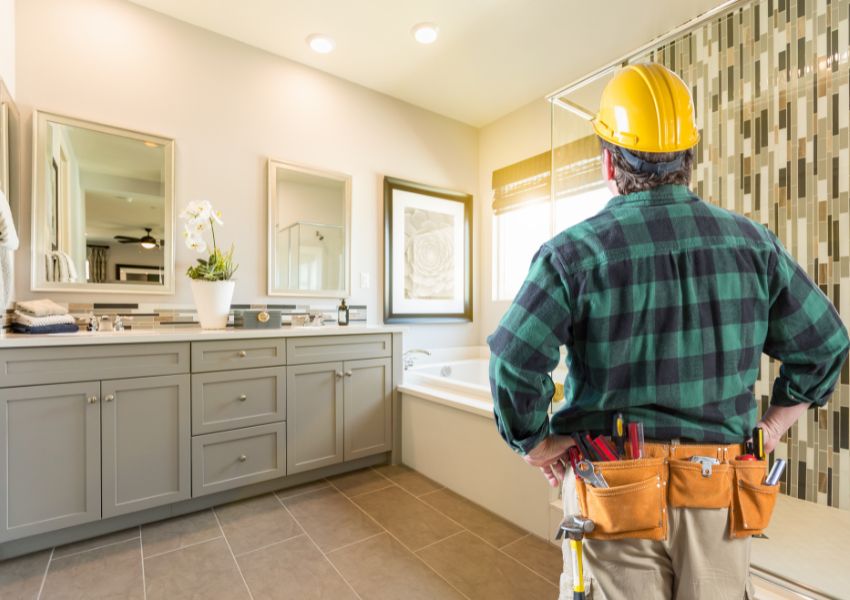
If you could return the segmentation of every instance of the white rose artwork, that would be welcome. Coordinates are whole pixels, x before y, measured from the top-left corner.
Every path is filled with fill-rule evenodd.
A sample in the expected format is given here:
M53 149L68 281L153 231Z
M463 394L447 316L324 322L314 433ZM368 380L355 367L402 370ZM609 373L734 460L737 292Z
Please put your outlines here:
M384 322L399 323L427 322L431 323L470 322L472 318L472 196L465 193L385 176L384 183L384 207L385 257Z
M415 208L405 207L405 247L404 251L405 269L404 294L407 299L450 299L455 296L454 281L455 258L454 235L454 219L451 215Z

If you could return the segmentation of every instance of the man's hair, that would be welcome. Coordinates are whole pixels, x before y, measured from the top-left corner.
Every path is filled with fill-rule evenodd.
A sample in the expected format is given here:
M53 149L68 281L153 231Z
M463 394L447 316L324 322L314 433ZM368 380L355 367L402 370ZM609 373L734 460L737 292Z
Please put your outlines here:
M648 173L634 169L621 154L619 147L605 140L600 140L602 149L606 149L610 152L614 170L614 178L619 193L623 195L651 189L666 184L673 184L690 185L694 153L693 149L678 152L660 153L653 153L630 150L631 154L648 163L666 163L682 157L681 167L674 171L663 174Z

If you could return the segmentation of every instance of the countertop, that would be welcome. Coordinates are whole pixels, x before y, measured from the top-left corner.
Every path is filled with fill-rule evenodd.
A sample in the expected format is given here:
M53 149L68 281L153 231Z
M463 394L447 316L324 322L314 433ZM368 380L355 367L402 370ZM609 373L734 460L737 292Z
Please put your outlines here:
M342 335L355 335L404 332L404 326L369 326L363 325L335 326L314 326L284 327L273 329L258 329L228 328L224 330L203 330L198 327L139 329L128 330L121 332L90 332L82 330L76 333L54 334L23 334L7 333L0 335L0 348L51 347L90 345L209 341L247 339L277 338Z

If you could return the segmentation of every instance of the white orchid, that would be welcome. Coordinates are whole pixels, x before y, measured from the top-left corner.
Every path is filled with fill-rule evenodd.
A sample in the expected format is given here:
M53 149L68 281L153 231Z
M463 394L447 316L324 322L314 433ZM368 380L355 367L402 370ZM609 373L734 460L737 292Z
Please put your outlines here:
M198 237L191 237L187 238L186 243L187 247L199 253L203 253L207 251L207 246L206 242L202 239Z
M213 210L211 210L210 217L217 224L221 226L223 226L222 214L221 211Z
M210 219L213 211L210 201L205 200L200 201L193 201L188 204L180 214L180 218L190 221L206 221Z
M188 248L199 253L211 252L209 258L205 260L200 258L187 271L187 275L194 280L200 279L210 281L229 280L238 267L233 261L233 246L228 252L224 253L217 247L215 225L223 226L222 213L214 209L208 200L191 201L180 213L180 218L185 221L182 233ZM207 242L203 239L203 233L209 230L211 236L212 244L208 246Z

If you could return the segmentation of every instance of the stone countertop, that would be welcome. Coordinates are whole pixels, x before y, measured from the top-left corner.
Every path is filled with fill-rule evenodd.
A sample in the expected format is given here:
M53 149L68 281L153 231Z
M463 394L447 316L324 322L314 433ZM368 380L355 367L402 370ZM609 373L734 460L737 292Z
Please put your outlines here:
M399 326L380 326L353 325L349 326L314 326L284 327L272 329L258 329L228 328L224 330L203 330L197 327L141 329L134 329L121 332L90 332L83 330L75 333L53 334L25 334L5 333L0 336L0 348L55 347L90 345L150 343L159 342L187 342L274 338L344 335L356 335L403 332L406 328Z

